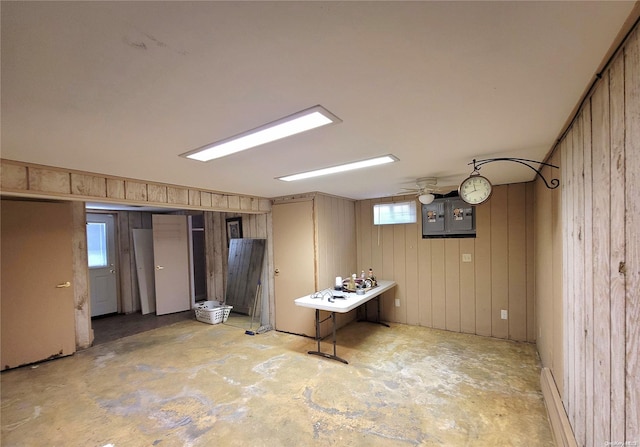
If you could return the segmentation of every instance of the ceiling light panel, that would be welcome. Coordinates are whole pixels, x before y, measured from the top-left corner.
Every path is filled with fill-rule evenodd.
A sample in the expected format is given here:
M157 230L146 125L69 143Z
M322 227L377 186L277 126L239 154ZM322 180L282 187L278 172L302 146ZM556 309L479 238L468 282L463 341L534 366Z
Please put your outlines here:
M306 179L314 177L338 173L384 164L398 161L398 158L393 155L387 155L379 157L373 158L330 167L320 169L281 177L278 177L279 180L288 181L293 181Z
M192 159L205 162L255 147L316 128L327 125L341 122L341 120L321 106L318 105L264 125L232 137L213 143L180 155Z

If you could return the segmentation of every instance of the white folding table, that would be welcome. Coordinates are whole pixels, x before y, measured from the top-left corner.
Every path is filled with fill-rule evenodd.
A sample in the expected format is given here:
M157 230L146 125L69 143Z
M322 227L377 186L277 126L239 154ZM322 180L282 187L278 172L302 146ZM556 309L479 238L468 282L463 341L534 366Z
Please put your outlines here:
M354 292L346 292L329 290L295 299L295 304L299 306L315 309L315 325L317 346L317 350L307 352L310 354L317 355L339 361L348 364L347 361L337 356L336 351L336 313L346 313L375 298L378 298L377 315L377 321L373 322L389 326L380 321L380 295L396 286L396 281L379 280L377 286L360 295ZM320 330L320 324L331 318L333 326L333 354L322 352L320 348L321 341ZM320 320L320 310L326 311L332 314L323 320Z

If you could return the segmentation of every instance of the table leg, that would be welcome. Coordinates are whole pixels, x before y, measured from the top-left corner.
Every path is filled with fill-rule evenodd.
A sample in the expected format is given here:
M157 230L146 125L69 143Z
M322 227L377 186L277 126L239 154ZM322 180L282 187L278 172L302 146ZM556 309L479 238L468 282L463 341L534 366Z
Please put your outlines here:
M387 327L391 327L389 325L381 321L380 317L381 313L381 295L380 295L376 297L377 301L377 319L376 323L380 324Z
M387 327L391 327L389 325L381 321L380 317L381 313L381 305L380 298L381 300L381 295L373 298L377 300L377 321L373 321L368 319L368 314L367 303L364 303L364 311L365 313L364 318L359 319L358 322L369 322L379 324Z
M339 361L348 365L347 361L337 356L336 347L336 317L335 312L331 312L331 316L324 320L320 321L320 316L319 309L315 309L316 321L316 329L317 351L308 351L308 354L316 355L327 358ZM327 320L328 318L332 318L333 329L332 333L333 343L333 355L331 354L322 352L320 348L321 339L320 334L320 323Z

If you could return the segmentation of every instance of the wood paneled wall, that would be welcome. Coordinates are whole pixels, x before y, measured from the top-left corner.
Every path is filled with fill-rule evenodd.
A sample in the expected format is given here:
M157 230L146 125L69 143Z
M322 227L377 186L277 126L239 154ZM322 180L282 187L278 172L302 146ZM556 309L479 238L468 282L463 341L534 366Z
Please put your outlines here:
M533 183L496 186L490 201L476 208L477 238L422 239L421 224L373 226L373 204L391 201L414 200L412 196L360 201L356 203L357 241L357 263L360 269L372 267L379 278L395 280L398 284L394 300L383 300L383 317L390 321L508 339L533 342L536 338L533 273ZM471 254L472 262L462 262L462 254ZM508 310L508 320L501 319L501 310ZM400 307L395 306L395 299L400 299Z
M535 205L534 214L535 218L534 233L535 246L534 250L535 268L535 297L537 336L536 343L543 365L547 366L553 373L562 377L563 371L563 351L562 346L564 315L562 300L563 270L562 231L562 186L553 190L547 188L542 181L535 181ZM562 185L563 181L560 170L546 167L542 170L542 174L548 179L555 178L559 180ZM556 166L560 166L560 156L557 152L548 162ZM559 380L555 386L562 395L563 380Z
M132 229L152 229L152 213L147 212L129 211L119 211L114 213L117 217L117 244L119 267L117 272L118 276L119 290L119 305L118 312L123 313L129 313L141 311L141 306L137 278L137 271L135 263L135 258Z
M365 267L358 268L356 262L356 227L355 204L353 200L321 194L315 194L314 201L315 241L316 261L316 290L331 288L335 285L335 277L340 276L344 278L353 273L359 273ZM345 314L337 314L337 325L341 327L356 318L356 311ZM330 322L326 321L321 329L323 334L328 334L330 329Z
M581 446L612 445L632 445L640 441L640 213L640 32L637 27L606 70L558 146L553 159L561 165L562 189L562 217L553 216L551 225L544 224L540 216L536 232L538 282L537 299L542 337L540 351L544 366L549 367L559 390L577 444ZM537 187L537 215L547 212L557 213L555 193ZM557 275L559 252L562 257L562 295L555 285L551 290L542 284L542 279ZM558 299L562 304L563 321L559 323L554 315ZM550 273L545 265L550 259L555 269ZM562 362L557 353L562 351Z
M267 246L261 279L262 284L261 295L261 324L275 324L275 317L272 312L274 308L273 299L273 276L272 255L273 249L271 240L268 236L268 228L270 228L270 214L246 214L211 212L206 211L204 215L206 271L208 300L225 301L227 277L228 255L229 250L226 233L226 219L233 217L242 217L243 238L256 238L267 239Z
M71 203L73 226L73 234L72 238L73 252L73 276L75 323L75 330L76 348L80 349L89 347L93 343L94 335L91 325L90 296L86 227L86 216L84 203L80 202Z
M113 203L143 205L200 210L213 210L227 212L258 213L270 212L270 199L225 193L182 186L158 183L141 180L118 177L9 160L0 159L0 187L4 195L32 196L42 198L52 198L79 201L93 201Z

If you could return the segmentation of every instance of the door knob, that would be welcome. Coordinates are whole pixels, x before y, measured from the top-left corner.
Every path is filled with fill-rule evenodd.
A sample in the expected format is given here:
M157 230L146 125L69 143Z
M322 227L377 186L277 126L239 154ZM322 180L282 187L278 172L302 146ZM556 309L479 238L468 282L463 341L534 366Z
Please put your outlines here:
M68 280L67 282L56 285L56 288L68 288L72 285L71 284Z
M110 269L110 273L113 273L111 274L115 273L115 269Z
M280 273L279 269L276 268L275 270L275 274L278 275Z
M156 270L161 270L165 268L162 266L158 266L160 265L156 266Z

